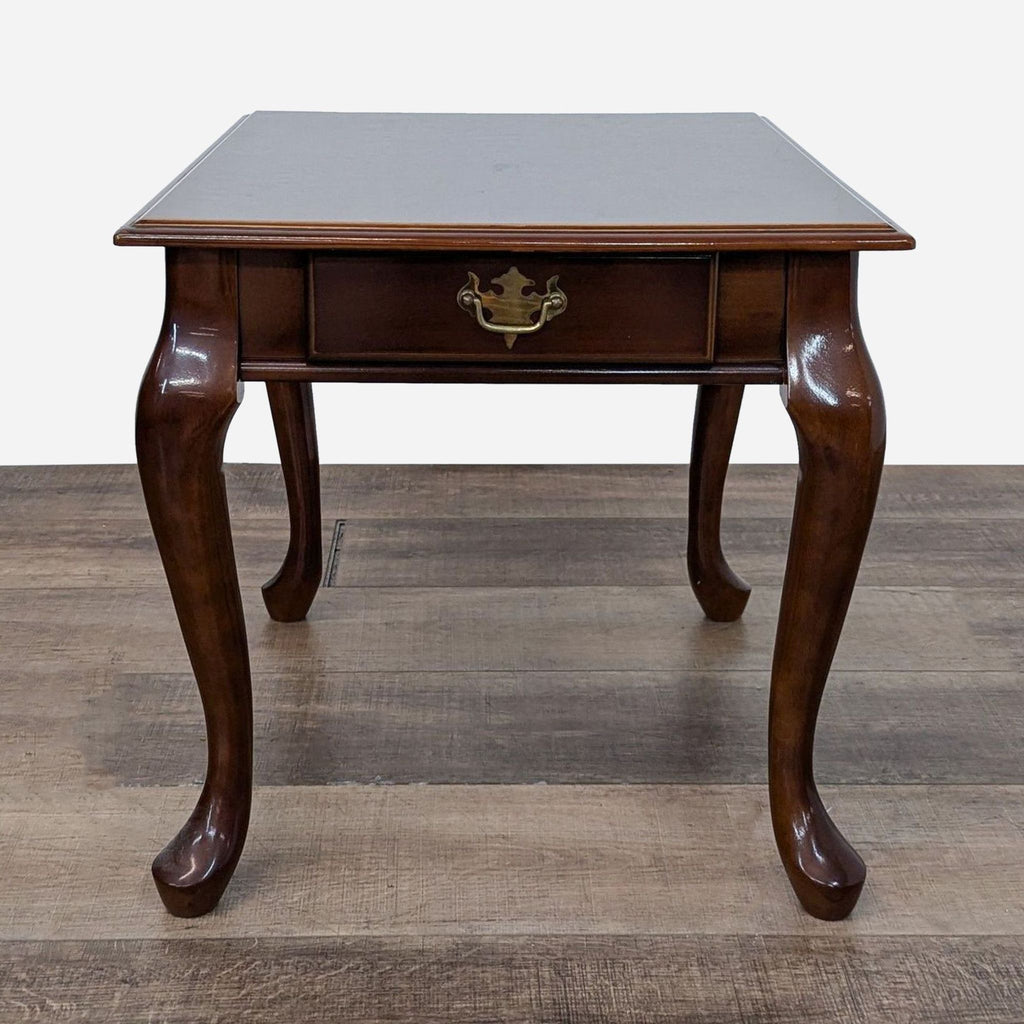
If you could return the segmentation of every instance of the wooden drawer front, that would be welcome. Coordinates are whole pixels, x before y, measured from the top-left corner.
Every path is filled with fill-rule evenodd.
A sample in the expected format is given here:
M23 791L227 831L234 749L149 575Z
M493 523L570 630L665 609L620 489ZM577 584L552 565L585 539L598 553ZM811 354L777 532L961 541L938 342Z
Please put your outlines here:
M312 255L311 260L311 316L310 355L313 360L450 361L514 363L705 364L711 361L717 261L714 256L643 258L566 257L525 253L418 256ZM536 333L515 335L510 348L504 335L481 328L474 312L461 307L456 298L473 272L479 280L479 291L502 295L502 287L493 282L514 267L535 283L522 289L522 294L544 296L551 277L566 297L565 310L547 321Z

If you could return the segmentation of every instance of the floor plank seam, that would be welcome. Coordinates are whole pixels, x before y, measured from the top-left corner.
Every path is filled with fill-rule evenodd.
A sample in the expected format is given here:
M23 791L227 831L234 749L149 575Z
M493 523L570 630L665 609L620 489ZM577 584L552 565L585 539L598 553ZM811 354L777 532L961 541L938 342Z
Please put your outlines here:
M203 935L196 928L185 926L180 934L140 937L130 935L83 939L53 939L0 937L0 949L6 946L35 945L79 947L84 944L109 944L116 947L126 943L163 945L169 942L241 943L266 942L293 942L355 939L360 940L403 940L413 944L423 940L492 942L551 940L587 942L604 939L620 939L627 943L638 939L665 940L681 939L722 941L729 940L748 941L757 939L796 940L802 943L834 943L838 941L948 939L964 941L991 940L995 941L1018 940L1024 944L1024 934L1013 932L987 932L887 931L869 932L853 928L823 930L818 934L806 931L721 932L679 931L504 932L388 931L291 932L259 936L245 934L231 935Z

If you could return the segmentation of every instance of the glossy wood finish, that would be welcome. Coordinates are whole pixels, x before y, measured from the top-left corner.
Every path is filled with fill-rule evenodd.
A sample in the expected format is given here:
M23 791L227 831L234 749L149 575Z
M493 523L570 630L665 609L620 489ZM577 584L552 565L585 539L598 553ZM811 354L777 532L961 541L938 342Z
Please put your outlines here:
M750 586L732 571L723 555L720 536L722 500L729 459L743 395L743 385L703 385L698 388L691 451L687 548L687 569L693 591L706 615L714 621L726 622L738 619L745 608L750 592Z
M222 465L223 440L239 400L237 278L234 252L167 250L167 294L163 327L139 392L136 439L139 469L149 515L206 715L208 763L205 785L190 818L153 862L153 875L166 908L177 917L199 916L213 908L230 880L244 843L250 814L252 749L251 687L245 626L234 559Z
M818 793L812 769L814 733L821 698L850 600L875 507L885 448L885 413L880 385L861 335L856 304L857 254L799 255L790 260L787 324L788 381L783 395L798 438L800 471L772 671L769 735L769 783L773 826L782 861L799 900L812 915L826 919L842 919L853 909L865 880L865 865L832 821Z
M444 257L409 254L398 256L313 256L311 271L312 334L309 353L314 360L485 362L514 366L526 363L562 363L576 366L617 364L706 364L712 359L717 261L714 256L611 259L508 252L504 253L470 253ZM544 292L546 282L556 277L568 300L566 310L533 334L519 336L509 350L501 334L486 331L454 299L473 271L483 290L501 290L493 281L514 266L535 284L526 291Z
M658 309L648 311L644 331L630 341L616 325L614 300L623 293L611 283L608 296L600 300L599 313L608 320L596 328L611 341L615 366L569 364L525 365L509 351L490 362L424 362L423 358L392 363L334 356L329 364L310 364L311 261L304 252L244 250L239 252L239 278L242 375L245 380L305 379L334 380L498 381L607 382L698 383L725 379L748 383L781 382L784 378L785 254L773 253L722 253L717 255L716 300L706 317L713 326L715 367L625 362L653 326L669 339L665 355L676 358L671 339L680 332ZM356 295L367 328L380 336L379 321L394 322L394 333L425 349L424 338L433 338L434 349L452 345L405 295L403 285L408 279L403 269L431 262L431 258L411 252L371 261L349 253L348 260L367 268L379 263L394 269L376 296L380 316L370 317L366 295ZM462 346L472 353L479 329L469 318L461 327ZM335 311L338 330L350 324L350 309ZM627 290L626 299L651 299L648 288ZM692 318L697 297L690 294L682 311ZM679 298L670 296L666 307L678 316ZM466 254L468 259L495 259L491 254ZM449 285L438 279L432 289L439 293ZM442 319L461 310L441 308ZM663 273L654 283L672 279L675 274ZM585 266L606 262L592 259L579 261ZM537 260L536 253L509 257ZM660 304L666 299L664 286L657 292ZM703 346L698 342L695 350L704 358ZM434 256L433 263L451 264Z
M375 248L436 250L513 249L608 251L855 249L912 248L912 238L836 178L768 121L754 114L366 114L258 112L243 119L116 235L117 243L313 249Z
M320 586L322 561L319 461L312 392L310 382L274 382L267 382L267 392L274 423L288 498L290 526L289 546L282 567L261 589L269 615L277 621L292 622L304 619Z
M207 716L211 766L195 814L153 867L165 901L174 914L201 914L215 905L238 859L248 819L252 756L248 662L219 459L239 380L267 380L289 503L289 551L263 595L272 618L291 622L305 617L321 577L319 483L311 381L695 383L701 385L694 427L687 560L693 590L709 618L731 622L743 612L750 589L726 564L720 540L723 487L744 384L781 382L798 437L801 467L772 673L768 763L771 815L784 866L803 906L816 917L839 919L851 911L864 881L864 865L830 820L815 786L811 758L818 707L846 612L872 515L885 442L881 395L856 322L855 249L912 248L914 240L831 175L770 123L753 115L355 115L259 113L242 120L115 237L120 244L168 244L168 317L139 401L139 459L150 512ZM353 627L341 651L316 651L315 664L334 670L400 663L405 671L441 670L458 654L484 672L529 663L532 649L493 630L487 651L455 626L476 624L480 595L449 607L427 587L397 619L369 622L369 606L348 613ZM579 648L608 657L621 672L635 665L635 637L655 637L652 668L676 665L679 622L641 599L624 618L626 593L587 595L603 609L602 627L580 633L580 607L551 600L504 602L504 618L539 636L552 631L567 638L542 664L554 671ZM459 308L455 297L472 270L487 285L514 265L541 287L556 274L569 306L537 334L519 337L512 349ZM431 665L421 633L451 626L442 659ZM292 667L309 654L296 647Z

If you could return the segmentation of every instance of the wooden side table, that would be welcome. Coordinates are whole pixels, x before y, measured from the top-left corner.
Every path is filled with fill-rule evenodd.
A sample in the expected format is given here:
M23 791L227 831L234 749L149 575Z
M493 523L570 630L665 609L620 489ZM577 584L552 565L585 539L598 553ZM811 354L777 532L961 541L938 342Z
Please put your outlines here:
M750 589L725 563L719 537L723 484L745 384L778 384L798 437L800 470L771 679L769 785L772 820L782 863L803 906L817 918L839 919L851 912L865 880L865 865L828 816L813 782L812 749L817 713L872 518L886 440L882 393L859 328L856 303L857 251L913 248L913 239L831 175L769 122L754 115L383 115L259 112L243 118L115 236L116 244L166 247L166 309L159 339L140 388L136 448L146 503L203 703L210 756L205 784L193 814L152 864L159 893L171 914L194 917L215 907L241 854L251 812L252 714L248 651L222 471L224 437L247 380L266 381L288 493L292 537L281 570L262 588L269 614L279 622L304 619L321 578L319 475L311 381L695 383L699 386L690 475L689 577L700 606L712 620L734 621L744 609Z

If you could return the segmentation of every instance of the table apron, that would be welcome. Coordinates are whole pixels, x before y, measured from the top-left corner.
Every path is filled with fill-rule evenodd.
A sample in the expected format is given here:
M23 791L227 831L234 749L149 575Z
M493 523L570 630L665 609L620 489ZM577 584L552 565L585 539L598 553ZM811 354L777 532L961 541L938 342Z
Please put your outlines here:
M385 257L353 253L320 254L296 252L239 250L238 259L240 362L242 379L347 381L582 382L700 383L726 379L737 383L777 382L783 380L787 254L779 252L708 254L687 258L562 259L544 253L465 254L461 257L398 253ZM506 347L507 337L483 330L455 301L472 268L481 271L480 285L507 264L544 286L561 270L569 308L553 322Z

